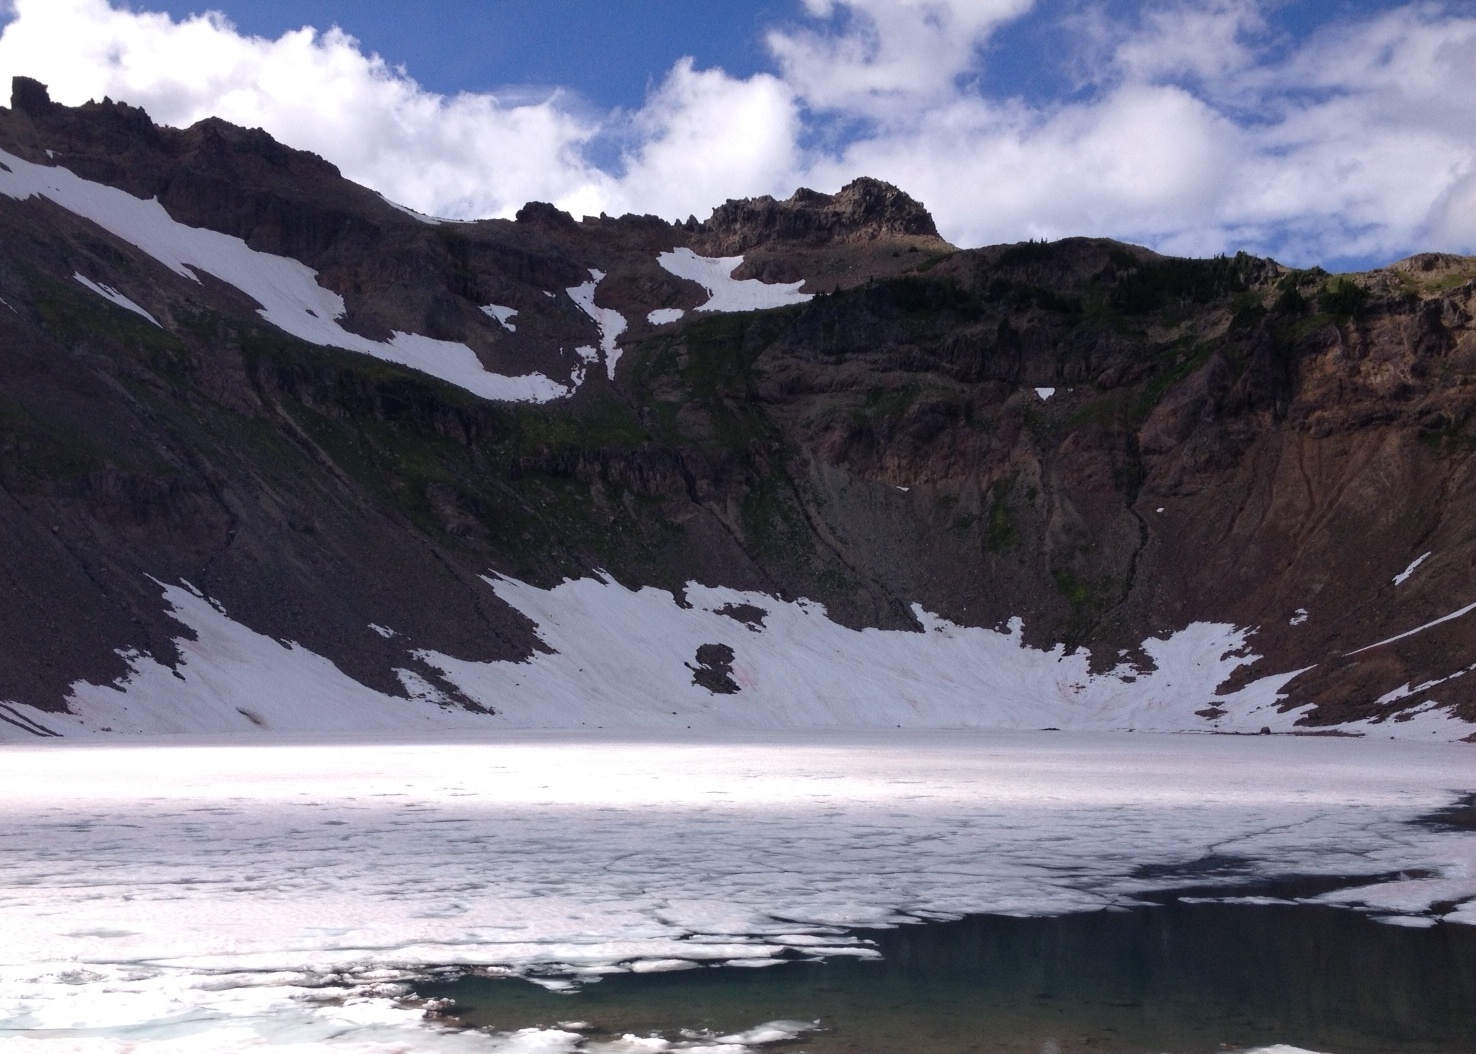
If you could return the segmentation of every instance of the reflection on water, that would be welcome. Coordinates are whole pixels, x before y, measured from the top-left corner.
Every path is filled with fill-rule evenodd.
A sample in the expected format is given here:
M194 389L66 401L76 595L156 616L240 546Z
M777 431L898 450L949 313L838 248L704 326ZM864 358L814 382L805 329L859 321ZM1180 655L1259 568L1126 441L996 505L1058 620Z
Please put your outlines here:
M1338 1054L1476 1052L1476 927L1449 924L1421 930L1380 924L1350 911L1311 906L1169 902L1162 906L1051 918L980 917L872 933L883 960L796 961L765 969L705 968L674 973L612 976L572 994L554 994L524 981L471 978L423 989L423 995L454 998L463 1022L500 1031L580 1019L606 1035L677 1035L682 1028L732 1033L772 1019L819 1020L823 1030L775 1047L824 1054L996 1052L1131 1054L1168 1051L1201 1054L1281 1043Z

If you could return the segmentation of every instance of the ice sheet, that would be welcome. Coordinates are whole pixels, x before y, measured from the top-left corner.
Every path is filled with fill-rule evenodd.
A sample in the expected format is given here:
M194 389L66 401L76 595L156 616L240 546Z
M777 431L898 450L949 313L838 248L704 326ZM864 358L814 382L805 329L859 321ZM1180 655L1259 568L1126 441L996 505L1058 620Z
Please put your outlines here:
M131 311L143 317L156 326L161 326L157 319L149 312L130 299L111 287L100 283L96 283L79 273L74 273L73 278L81 284L114 304Z
M837 929L990 911L1023 914L1094 910L1176 883L1172 869L1215 854L1246 860L1235 881L1285 874L1379 874L1428 869L1438 877L1362 889L1356 898L1382 915L1429 918L1432 904L1471 893L1476 836L1408 824L1471 786L1468 748L1356 740L894 731L887 733L766 733L606 735L519 733L383 742L301 739L266 746L194 741L104 747L54 742L0 750L0 1025L16 1049L152 1053L290 1046L301 1054L332 1050L580 1050L578 1033L555 1029L499 1037L442 1035L405 1004L396 983L451 963L592 980L600 971L705 962L768 962L782 948L825 954L870 951ZM757 1033L717 1039L755 1043Z
M274 326L309 343L360 352L421 371L493 400L543 402L571 395L572 388L537 373L512 378L488 372L467 345L396 331L388 342L376 341L345 330L338 322L346 310L341 297L318 284L316 272L296 260L251 250L242 239L206 229L190 227L172 219L157 199L143 200L115 188L85 180L64 168L36 165L0 150L0 193L19 200L41 196L127 241L183 277L198 281L195 271L204 271L239 289L260 304L259 313Z
M804 282L788 283L765 283L755 279L737 280L731 274L743 263L743 257L709 258L699 256L686 247L660 253L657 261L667 272L700 284L709 294L709 300L695 309L699 311L732 312L766 309L807 302L813 295L798 292Z

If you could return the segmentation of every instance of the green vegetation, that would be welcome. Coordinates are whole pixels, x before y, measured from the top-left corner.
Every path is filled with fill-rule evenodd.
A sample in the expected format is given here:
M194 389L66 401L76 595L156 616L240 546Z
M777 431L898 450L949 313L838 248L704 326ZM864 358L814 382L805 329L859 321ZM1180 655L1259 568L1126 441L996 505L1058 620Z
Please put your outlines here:
M1142 263L1129 256L1135 266L1122 275L1109 294L1108 302L1115 309L1129 315L1146 315L1168 305L1205 304L1228 295L1245 291L1252 258L1242 252L1233 257L1217 256L1210 260L1187 259L1163 259Z
M1062 633L1062 642L1067 651L1087 642L1113 602L1112 584L1105 580L1087 580L1079 577L1069 568L1054 568L1050 574L1058 594L1066 601L1069 610Z
M1369 298L1368 290L1345 278L1340 277L1328 283L1317 297L1318 305L1321 311L1341 321L1345 321L1358 317L1362 312Z
M0 391L0 480L9 491L33 493L49 489L59 482L67 483L106 467L107 459L102 449L90 443L75 430L55 424L45 425L18 403Z
M783 561L805 552L814 544L808 524L790 492L787 479L772 471L757 478L743 498L741 506L742 525L747 543L755 553L769 560Z
M1013 512L1011 500L1017 477L1013 474L992 484L987 491L987 518L983 542L986 552L998 553L1013 547L1018 540L1018 533Z

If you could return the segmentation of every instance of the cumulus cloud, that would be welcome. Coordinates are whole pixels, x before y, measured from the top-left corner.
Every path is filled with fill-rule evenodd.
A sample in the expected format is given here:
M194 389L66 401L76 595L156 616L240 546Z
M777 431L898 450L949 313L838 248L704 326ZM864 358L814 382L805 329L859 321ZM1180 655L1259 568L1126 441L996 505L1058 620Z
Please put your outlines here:
M798 142L802 130L798 105L791 89L779 79L763 73L740 81L718 70L697 71L690 59L680 60L631 121L635 146L624 155L624 170L617 184L592 195L587 212L597 211L596 204L613 212L651 212L672 217L703 214L729 197L775 193L787 196L802 160Z
M72 104L108 96L142 106L159 122L184 126L211 115L250 127L262 127L287 144L319 153L338 164L348 176L416 209L456 215L502 215L531 198L569 196L609 180L583 160L582 146L598 130L552 98L533 103L505 104L494 96L466 94L448 98L424 91L407 74L362 51L353 38L338 30L301 29L271 40L241 35L223 16L211 14L175 21L167 15L116 9L104 0L13 0L14 18L0 37L0 72L29 74L48 83L56 100Z
M1104 26L1104 34L1108 39L1117 38L1113 64L1120 70L1133 78L1193 77L1203 84L1224 84L1223 78L1240 73L1254 65L1257 57L1251 42L1268 32L1262 11L1255 0L1212 0L1208 3L1150 8L1143 15L1140 26L1130 33Z
M510 214L528 200L552 200L576 214L635 211L680 218L732 197L788 193L801 184L829 191L862 174L888 179L926 201L947 238L961 245L1082 234L1113 236L1171 252L1203 254L1244 248L1300 263L1377 263L1420 248L1476 251L1476 19L1436 4L1418 3L1357 19L1344 17L1300 40L1272 27L1270 0L1165 0L1115 20L1102 9L1074 18L1075 52L1040 59L1071 67L1077 91L1054 101L1030 102L980 87L997 34L1030 11L1031 0L800 0L792 19L767 34L774 70L739 78L683 60L662 74L638 110L598 113L567 94L520 100L490 94L434 95L336 29L295 31L271 40L243 35L219 14L182 19L115 7L106 0L11 0L12 17L0 37L0 75L36 75L68 104L108 95L142 105L161 122L183 126L208 115L266 129L284 142L325 155L349 176L421 211L461 217ZM623 144L615 163L595 164L595 142Z
M945 99L958 90L957 78L975 69L979 50L993 30L1028 10L1032 0L804 0L804 7L821 25L770 31L767 42L785 78L810 107L827 110L843 110L875 117L902 118L917 106Z

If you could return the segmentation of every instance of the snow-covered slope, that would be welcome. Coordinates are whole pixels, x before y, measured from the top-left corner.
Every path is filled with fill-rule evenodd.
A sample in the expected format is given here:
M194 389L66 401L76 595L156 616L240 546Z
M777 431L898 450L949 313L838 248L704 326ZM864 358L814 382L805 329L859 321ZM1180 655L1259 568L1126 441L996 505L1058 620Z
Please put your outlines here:
M346 311L342 297L318 284L316 273L298 261L252 250L242 239L176 222L156 200L144 201L121 190L80 178L66 168L35 165L0 149L0 193L19 200L40 196L99 226L148 254L178 275L197 282L196 270L208 273L242 291L258 303L261 316L285 332L313 344L351 350L410 367L492 400L544 402L570 395L571 387L537 373L512 378L487 371L467 345L397 331L389 341L376 341L345 330L338 321ZM151 315L115 291L111 299L156 321Z
M972 728L1220 733L1295 732L1303 710L1279 710L1280 691L1300 670L1271 673L1222 695L1219 688L1235 671L1256 661L1253 632L1204 622L1142 643L1152 668L1124 664L1106 673L1092 673L1086 653L1026 646L1018 618L1003 631L959 626L914 607L922 632L845 628L816 603L690 583L680 598L657 588L629 589L607 577L583 578L545 591L508 577L487 579L497 596L531 620L546 648L523 661L471 662L430 650L413 649L397 672L410 699L394 698L360 685L318 654L255 632L187 586L162 589L175 618L191 631L176 642L183 658L175 670L137 653L126 656L133 672L114 685L76 683L69 698L70 714L46 713L11 702L0 708L0 741L85 734L383 732L457 728L717 729ZM1409 710L1401 721L1345 723L1342 733L1433 742L1459 740L1471 730L1436 701ZM409 668L412 658L440 672L442 689ZM485 714L452 704L445 688L453 688L485 709ZM366 626L365 632L393 639L392 627Z

